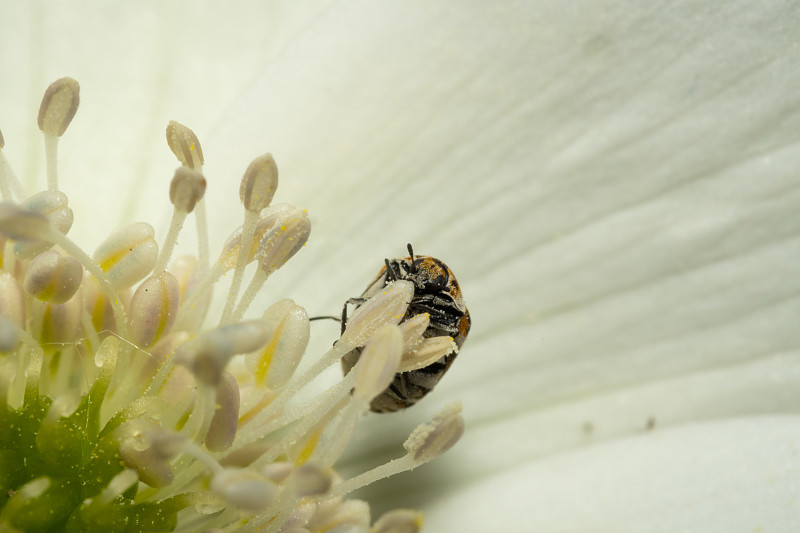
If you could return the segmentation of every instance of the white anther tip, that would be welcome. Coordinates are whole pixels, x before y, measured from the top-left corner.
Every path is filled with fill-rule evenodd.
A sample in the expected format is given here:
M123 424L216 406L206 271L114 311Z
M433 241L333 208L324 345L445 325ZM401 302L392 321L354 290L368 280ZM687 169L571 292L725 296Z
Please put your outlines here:
M79 104L79 85L77 81L67 76L52 83L47 89L41 103L38 118L38 126L43 133L58 137L63 135L77 111Z
M465 425L461 412L461 402L454 402L449 404L429 422L421 425L414 429L404 444L404 447L417 463L424 463L444 453L457 443L463 434Z

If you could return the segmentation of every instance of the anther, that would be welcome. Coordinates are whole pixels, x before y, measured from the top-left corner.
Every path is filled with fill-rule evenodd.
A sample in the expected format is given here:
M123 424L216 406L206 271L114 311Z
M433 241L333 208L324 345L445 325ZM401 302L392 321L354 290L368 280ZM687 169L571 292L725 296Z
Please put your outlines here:
M115 430L115 436L119 442L119 452L124 464L137 472L140 480L153 487L162 487L170 484L174 478L171 466L160 449L152 444L150 435L160 433L160 429L154 421L141 418L137 418L127 422Z
M412 282L404 280L399 280L390 283L378 294L359 307L355 315L349 319L345 330L338 342L353 347L361 346L375 331L388 324L397 324L401 321L414 294L414 286Z
M329 500L320 505L319 509L309 526L310 531L326 531L340 528L344 531L356 533L370 533L370 511L369 506L365 501L351 499L342 501L336 500Z
M330 488L332 484L333 476L330 468L314 463L309 462L299 466L293 471L290 482L292 490L295 494L301 497L318 496L325 494Z
M133 342L143 348L153 345L169 331L176 318L180 302L180 294L178 282L174 276L167 272L158 272L143 281L136 290L130 302L129 324L130 332Z
M375 523L373 527L373 533L417 533L421 531L424 520L423 514L419 511L404 509L397 509L388 512L381 516Z
M21 202L21 207L26 208L44 215L55 230L66 235L72 226L74 218L73 212L68 205L68 198L63 192L50 190L37 193ZM14 254L23 259L30 259L51 247L52 242L40 240L14 243Z
M256 254L259 264L259 268L242 296L241 300L232 315L233 321L241 318L269 276L280 268L304 246L310 236L311 228L311 222L306 212L295 208L295 210L276 222L274 226L266 233L259 244ZM225 313L222 320L226 319Z
M38 118L38 125L40 130L47 135L58 137L63 135L77 111L79 104L79 85L77 81L67 76L52 83L47 89L41 103Z
M410 435L403 445L409 454L420 464L435 458L448 450L457 443L464 431L464 421L461 415L461 406L459 402L449 404L429 422L418 426Z
M113 286L117 289L121 289L129 287L146 276L152 271L158 256L158 246L154 238L155 232L151 225L141 222L132 224L114 232L99 246L93 255L93 259L107 276Z
M80 286L83 276L83 269L80 263L75 259L64 255L54 250L49 250L40 254L33 259L27 269L23 283L24 290L40 300L58 304L68 301L77 291Z
M12 320L0 313L0 354L6 354L14 351L19 346L20 342L19 329Z
M265 384L272 390L280 389L292 376L300 361L308 344L310 333L310 327L306 310L288 298L274 304L267 309L262 318L265 324L274 332L272 338L263 350L247 355L246 361L257 385Z
M179 348L175 356L176 361L189 368L199 380L207 384L216 386L222 378L222 374L230 359L233 355L255 351L263 347L269 339L269 330L259 321L246 321L219 327L201 335Z
M403 344L403 337L399 328L394 325L388 325L376 332L367 342L359 360L354 369L355 375L355 384L354 397L360 399L363 405L363 410L367 409L371 400L376 396L382 393L391 383L396 373L401 360Z
M185 166L191 169L199 169L204 163L203 153L198 139L194 132L186 126L175 121L170 121L166 129L166 137L167 143L170 149L179 161Z
M192 212L196 204L204 195L206 187L206 180L200 172L183 167L179 167L176 171L170 185L169 195L171 203L175 206L176 210L188 213Z
M240 394L238 384L233 375L228 372L223 372L222 377L216 388L216 404L215 411L205 438L205 445L211 452L220 452L228 449L232 444L236 435L238 424L240 401Z
M414 350L404 352L398 372L402 373L424 368L432 364L450 353L457 353L458 347L452 337L442 336L438 336L424 339Z
M310 235L311 229L310 219L305 211L298 210L277 223L262 239L256 253L259 263L260 270L269 275L279 269L305 245Z
M23 241L44 240L50 234L51 228L49 221L44 215L34 210L26 209L15 204L7 203L0 203L0 230L4 235L13 240Z
M267 153L253 160L247 169L242 179L239 193L245 209L252 212L259 213L270 204L278 185L278 171L277 166L271 154Z
M228 504L243 510L253 512L258 512L266 509L276 496L278 492L278 487L268 479L257 472L247 469L226 468L212 476L210 487L212 492Z
M423 335L430 323L430 317L429 313L421 313L406 320L399 324L400 329L403 335L403 349L404 353L412 351L419 346L423 339Z

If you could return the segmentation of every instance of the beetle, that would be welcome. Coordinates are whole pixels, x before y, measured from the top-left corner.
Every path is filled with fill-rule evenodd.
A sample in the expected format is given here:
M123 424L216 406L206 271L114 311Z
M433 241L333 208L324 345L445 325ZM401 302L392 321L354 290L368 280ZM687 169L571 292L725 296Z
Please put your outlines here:
M345 302L341 320L343 333L346 327L348 304L354 304L356 309L368 299L378 293L389 283L396 280L408 280L414 283L414 295L401 322L423 313L430 313L430 322L422 337L449 336L453 338L456 348L433 363L421 369L396 374L392 382L385 391L372 400L370 408L374 412L382 413L397 411L410 407L430 392L451 366L466 338L471 326L470 314L463 300L461 289L452 271L440 260L431 256L415 255L412 246L408 244L409 257L385 260L385 265L359 298L352 298ZM359 347L346 354L341 361L344 373L348 373L358 361L363 350Z

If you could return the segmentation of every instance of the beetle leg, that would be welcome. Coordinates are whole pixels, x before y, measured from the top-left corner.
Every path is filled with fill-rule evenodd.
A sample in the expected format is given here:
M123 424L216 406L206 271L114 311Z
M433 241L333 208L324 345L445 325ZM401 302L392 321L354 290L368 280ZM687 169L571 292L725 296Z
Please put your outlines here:
M362 304L367 301L367 298L355 297L353 298L349 298L345 303L343 307L341 318L341 331L340 335L344 333L347 323L347 307L349 304L358 305Z

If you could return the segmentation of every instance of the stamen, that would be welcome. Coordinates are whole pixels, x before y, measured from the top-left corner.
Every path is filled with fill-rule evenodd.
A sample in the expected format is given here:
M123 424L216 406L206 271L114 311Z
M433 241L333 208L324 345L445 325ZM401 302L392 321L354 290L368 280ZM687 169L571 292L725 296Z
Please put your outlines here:
M246 355L247 365L257 385L265 385L272 390L278 390L290 379L299 364L307 346L310 336L310 326L306 310L289 299L284 299L269 307L265 312L262 319L273 332L272 338L262 351Z
M388 512L381 516L376 522L373 527L373 533L417 533L421 531L424 520L423 514L418 511L405 509L397 509Z
M368 338L384 325L391 324L398 324L405 314L406 310L414 295L414 286L412 282L404 280L399 280L390 283L377 295L359 307L355 315L349 319L347 326L338 342L347 345L352 348L363 345Z
M229 504L243 510L255 513L266 509L279 492L277 486L265 477L249 469L226 468L213 476L211 483L211 491Z
M362 402L362 409L366 411L372 399L383 392L391 383L396 373L401 360L403 344L403 337L399 327L389 324L374 334L366 344L360 358L353 371L355 376L355 384L354 397Z
M201 172L204 161L201 145L195 133L188 127L175 121L170 121L166 130L166 137L169 148L184 167ZM201 273L205 273L209 264L209 254L208 227L205 203L204 199L200 198L195 210L198 244L198 256Z
M421 464L437 457L448 450L460 440L464 430L464 421L460 414L462 409L459 401L449 404L428 423L418 426L411 434L403 446L413 458Z
M464 430L464 421L460 415L461 407L460 402L455 402L447 406L428 423L417 426L403 445L408 454L333 486L330 496L342 496L352 491L384 478L416 467L440 455L452 447L460 438Z
M44 134L46 150L48 190L58 190L57 155L58 139L63 135L77 111L79 103L79 83L73 79L66 77L53 82L46 91L40 106L38 118L38 126Z
M174 214L160 254L152 226L140 222L116 231L90 257L65 235L74 222L67 196L58 190L57 143L78 108L79 86L66 77L50 86L40 109L39 122L47 147L48 189L26 199L3 154L4 140L0 132L0 194L10 203L0 203L0 385L0 406L11 425L6 455L0 454L0 471L6 463L12 467L8 494L0 494L1 523L20 531L112 531L135 528L157 531L371 532L369 508L365 502L343 500L342 495L370 481L417 466L451 447L463 430L463 421L455 407L414 431L406 443L407 456L343 482L333 469L374 397L384 391L398 371L425 366L456 350L452 338L427 336L431 318L425 313L403 320L415 290L410 281L396 281L359 306L338 341L300 375L294 375L309 342L310 328L307 311L287 298L267 308L260 320L240 321L263 282L304 246L312 228L306 212L288 204L270 205L279 179L273 156L266 154L251 162L239 186L246 217L209 270L203 212L203 154L195 133L174 121L166 129L168 145L181 163L169 187ZM361 345L358 362L342 380L308 399L298 400L298 393L332 364ZM180 258L166 271L181 228L189 212L197 212L200 260ZM219 328L202 329L215 283L233 269L233 279ZM400 510L380 518L373 533L417 532L422 515ZM253 278L239 300L238 294L246 264L258 260Z
M190 298L182 306L183 312L179 318L177 327L182 330L191 328L190 324L197 324L204 315L207 308L207 302L210 297L211 290L224 273L236 267L242 241L241 237L243 228L239 228L228 238L218 259L209 273L198 284ZM280 204L270 207L258 222L252 239L248 248L247 263L255 259L259 242L281 217L288 213L293 212L296 208L288 204Z
M158 246L154 238L155 234L154 230L150 224L140 222L132 224L114 232L98 247L93 255L93 260L107 276L111 284L117 289L127 288L146 277L154 268L158 255Z
M258 420L268 420L280 412L291 398L324 370L339 360L343 356L354 348L364 343L369 336L385 325L398 324L404 315L414 291L412 282L401 280L392 283L365 303L362 307L367 309L363 317L352 326L348 324L347 330L331 349L301 375L288 384L272 402L257 416ZM247 439L242 442L247 444Z
M12 320L5 316L0 311L0 354L7 354L16 350L20 343L19 328Z
M152 345L169 332L177 316L180 300L178 282L172 274L163 271L155 274L144 280L135 291L130 303L129 327L133 342L140 347L148 347Z
M45 216L51 226L59 232L66 235L71 228L74 218L73 212L68 205L68 197L61 191L43 191L26 199L21 203L22 207L41 214ZM31 241L16 242L14 246L14 254L21 259L30 259L52 247L52 242L37 240Z
M171 182L169 194L170 200L174 207L171 223L165 242L158 260L154 268L155 272L164 271L169 260L184 222L189 213L193 211L198 202L202 199L206 188L206 180L200 173L185 167L180 167L176 171Z
M0 131L0 191L3 201L11 201L15 195L19 200L25 195L16 175L13 170L4 153L4 141L2 131Z
M227 450L233 443L238 427L240 397L238 384L233 375L228 372L223 372L222 378L216 388L216 408L204 441L206 446L210 451L217 452Z
M12 240L23 241L44 240L50 232L50 224L48 220L45 216L38 212L23 208L11 203L0 203L0 231Z
M406 320L399 324L400 329L403 335L403 349L404 353L412 351L417 348L423 339L423 335L427 329L430 323L430 317L429 313L421 313Z
M246 210L252 212L259 213L270 204L278 185L278 168L271 154L267 153L253 160L245 172L240 185L240 198Z
M331 470L327 467L314 463L309 462L299 466L293 471L291 479L291 491L298 496L302 497L319 496L325 494L331 487L333 478Z
M175 121L170 121L166 129L166 137L167 143L170 149L179 161L185 166L191 169L200 169L204 163L204 160L201 146L197 137L191 129L184 125Z
M232 281L225 307L220 323L228 322L238 295L244 271L247 261L248 248L245 244L251 241L260 212L268 206L274 196L278 183L278 170L274 160L270 154L266 154L255 159L248 167L242 179L240 186L240 198L245 208L245 214L240 241L239 251Z
M240 320L269 276L280 268L304 246L310 236L311 228L311 223L306 211L297 210L275 224L265 235L260 242L256 255L259 261L259 267L232 315L232 320Z
M35 257L31 262L25 274L23 285L25 291L42 301L48 301L55 304L63 303L69 300L77 291L83 278L83 269L79 262L73 258L64 255L54 250L48 250Z
M398 372L402 373L420 369L427 367L450 353L457 353L458 347L451 337L443 336L425 338L416 349L404 353Z
M370 517L369 505L365 502L360 500L351 500L339 501L335 499L329 499L321 504L313 520L309 523L308 528L312 531L329 531L335 528L354 533L369 533Z
M0 315L15 325L16 328L22 329L25 322L25 306L23 293L17 281L11 273L4 271L0 271Z
M269 332L261 321L246 321L219 327L201 335L180 347L175 357L176 361L190 369L201 382L215 386L220 382L224 370L233 355L255 351L263 347L269 339Z
M153 487L165 487L174 481L174 474L170 465L161 452L152 445L149 435L159 428L154 422L143 419L135 419L125 423L116 430L116 438L120 441L119 450L120 455L126 466L136 471L140 480L144 483Z

